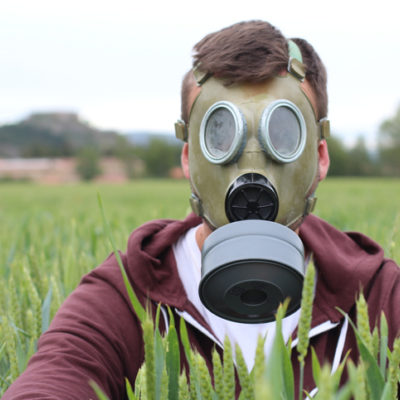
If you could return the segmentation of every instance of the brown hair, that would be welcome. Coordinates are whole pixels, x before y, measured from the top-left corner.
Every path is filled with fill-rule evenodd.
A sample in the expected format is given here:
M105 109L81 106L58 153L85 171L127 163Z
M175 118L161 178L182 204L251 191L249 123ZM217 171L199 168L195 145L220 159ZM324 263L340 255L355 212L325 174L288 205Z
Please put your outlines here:
M267 22L261 21L250 21L238 23L206 36L194 46L193 65L200 69L226 81L226 85L244 82L260 82L268 79L287 69L289 58L287 40L278 29ZM306 69L306 79L310 84L316 94L318 119L327 116L327 76L325 68L320 58L311 45L303 39L292 39L300 48ZM187 122L189 115L188 94L195 81L192 73L190 70L185 76L182 83L182 119Z

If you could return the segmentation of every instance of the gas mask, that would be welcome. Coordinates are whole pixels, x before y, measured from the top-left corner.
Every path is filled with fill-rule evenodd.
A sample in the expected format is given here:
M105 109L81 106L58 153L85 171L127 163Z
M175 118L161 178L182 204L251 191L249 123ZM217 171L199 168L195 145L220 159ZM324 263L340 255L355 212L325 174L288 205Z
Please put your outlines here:
M304 251L302 242L293 229L299 226L304 217L311 211L315 202L314 192L318 182L318 141L329 132L328 121L318 122L312 106L301 85L304 75L301 60L291 59L287 74L256 84L238 84L226 86L222 80L197 73L196 79L201 85L201 90L191 109L187 135L189 146L189 164L192 193L191 204L194 211L203 218L213 231L205 241L202 250L202 277L199 289L199 295L204 305L212 312L226 319L238 322L256 323L273 321L277 307L289 296L290 300L287 315L299 309L304 273ZM184 130L178 123L177 136L182 138Z

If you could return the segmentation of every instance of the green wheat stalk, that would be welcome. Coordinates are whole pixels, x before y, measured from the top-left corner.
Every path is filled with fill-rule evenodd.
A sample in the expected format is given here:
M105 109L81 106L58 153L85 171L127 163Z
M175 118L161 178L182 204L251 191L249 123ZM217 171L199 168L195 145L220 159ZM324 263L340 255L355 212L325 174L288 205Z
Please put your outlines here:
M35 326L36 328L36 323L32 309L29 308L26 312L26 322L28 329L29 341L28 350L28 354L33 354L35 350L36 344L36 331Z
M153 334L154 327L152 321L149 316L142 324L144 344L146 364L146 376L145 374L147 398L150 400L155 400L156 398L155 388L156 386L155 361L155 353L154 332Z
M303 291L302 289L301 311L298 326L298 342L297 346L298 356L298 360L300 364L299 395L300 400L303 396L304 367L304 366L309 344L309 339L308 334L311 326L312 310L312 306L314 294L315 270L314 264L310 263L307 268L304 280Z
M199 372L200 385L201 399L204 400L212 400L213 396L212 394L213 392L209 371L207 367L206 363L204 359L201 355L197 353L195 357L195 362L197 363L197 367Z
M256 385L264 380L266 366L264 349L265 341L265 337L259 335L257 342L254 366L252 371L251 374Z
M250 400L254 399L253 382L247 368L240 346L236 343L235 349L236 355L237 369L239 377L241 388L241 400Z
M9 282L9 286L11 315L14 322L16 326L22 329L23 327L22 320L22 316L20 304L17 293L17 291L14 278L11 275Z
M136 397L141 399L146 400L148 399L147 392L146 373L147 375L146 368L146 361L140 368L137 374L135 384L135 393Z
M168 399L168 374L165 365L164 366L162 372L161 378L161 382L160 399Z
M234 399L235 391L234 365L233 363L231 343L227 335L225 338L224 342L223 365L223 371L224 375L223 379L224 393L224 400L230 400Z
M16 342L16 333L11 325L11 321L7 320L3 320L3 327L5 335L5 339L6 347L7 352L10 366L11 381L15 380L19 374L19 367L17 351Z
M375 326L374 330L373 330L371 338L372 340L372 347L373 353L372 353L374 358L377 358L379 353L380 341L379 332L377 327Z
M395 400L397 399L398 386L400 374L399 372L400 360L400 336L394 340L393 347L389 363L388 380L390 383L392 395L392 399Z
M214 348L212 354L213 371L214 377L214 388L216 393L218 397L218 399L223 399L224 388L223 385L223 371L220 356L214 346Z
M179 400L190 400L189 387L187 380L185 372L184 372L180 375L179 380Z
M364 342L367 348L371 354L374 354L374 349L373 338L371 334L370 327L367 304L364 296L361 292L357 301L357 328L360 336Z
M324 364L321 370L320 380L323 384L319 386L318 391L317 399L320 400L331 400L333 397L333 384L332 377L330 371L330 367L328 364Z
M52 275L50 279L51 284L52 288L52 298L51 311L51 315L54 316L56 312L60 307L62 302L62 297L60 291L59 286L54 275Z
M364 364L361 361L357 367L353 364L351 360L349 360L348 365L349 374L351 379L353 383L353 392L355 400L367 400L369 396L367 394L367 388Z
M42 327L42 320L41 301L37 290L33 282L30 274L25 265L23 268L23 274L26 287L28 293L28 297L32 305L32 309L34 317L35 324L34 325L34 330L31 332L36 340L41 335Z

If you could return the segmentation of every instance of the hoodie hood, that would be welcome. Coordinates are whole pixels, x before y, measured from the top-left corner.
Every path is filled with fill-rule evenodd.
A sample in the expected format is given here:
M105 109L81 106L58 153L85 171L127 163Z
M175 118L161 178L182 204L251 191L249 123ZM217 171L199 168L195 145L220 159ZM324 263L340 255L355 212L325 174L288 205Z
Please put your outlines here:
M304 221L300 229L300 236L307 251L312 253L314 262L317 268L318 274L312 326L315 326L327 320L334 322L339 321L344 317L336 307L347 313L354 306L357 294L361 288L367 290L374 277L383 261L383 249L371 239L359 233L343 233L316 216L309 215ZM151 221L140 227L133 232L128 242L127 257L127 272L137 291L154 301L163 303L182 310L187 308L187 297L178 273L172 247L179 237L189 229L200 224L202 219L192 213L182 221L164 220Z
M172 246L186 231L202 222L201 218L192 213L188 217L181 221L171 220L161 220L151 221L141 226L132 233L128 241L127 254L127 271L130 281L134 283L135 289L140 291L142 295L158 303L162 303L180 309L184 309L188 300L182 284L180 280L172 248Z
M348 313L355 303L357 297L361 290L369 290L370 284L373 280L384 260L384 253L382 248L370 238L358 232L341 232L323 220L313 215L309 215L301 226L300 231L300 236L306 249L312 253L317 272L317 285L314 306L328 319L333 322L337 322L343 318L342 314L337 308ZM320 323L321 321L314 320L313 325Z

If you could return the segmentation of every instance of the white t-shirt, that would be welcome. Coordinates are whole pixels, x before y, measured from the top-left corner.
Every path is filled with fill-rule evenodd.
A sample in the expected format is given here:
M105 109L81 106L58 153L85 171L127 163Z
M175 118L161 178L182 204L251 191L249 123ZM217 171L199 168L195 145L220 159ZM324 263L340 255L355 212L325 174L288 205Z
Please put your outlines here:
M173 248L179 275L189 299L202 315L209 324L221 345L226 335L228 336L233 348L238 344L242 351L247 366L250 372L254 364L255 352L259 335L266 336L265 349L266 358L269 355L275 335L275 322L252 324L233 322L222 318L209 311L203 304L200 299L198 292L201 276L201 253L195 238L195 234L198 227L193 227L178 239ZM300 309L291 315L283 319L282 324L283 335L285 342L287 341L297 326L300 313Z

